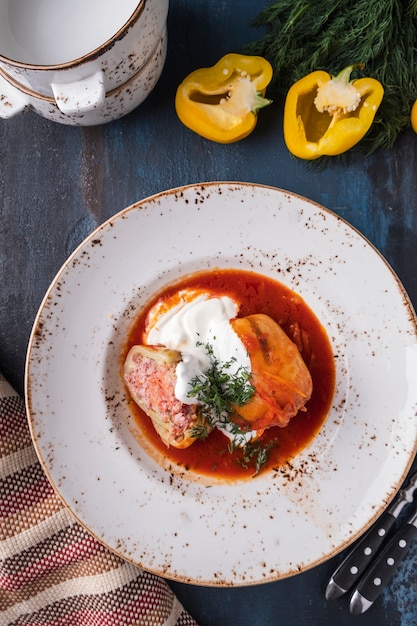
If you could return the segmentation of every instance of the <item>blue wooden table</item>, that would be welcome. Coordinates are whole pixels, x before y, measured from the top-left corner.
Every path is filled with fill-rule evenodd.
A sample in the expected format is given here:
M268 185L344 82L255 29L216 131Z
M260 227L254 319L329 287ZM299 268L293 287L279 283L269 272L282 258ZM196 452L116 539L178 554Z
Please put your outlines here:
M156 89L141 106L123 119L104 126L85 128L70 127L49 122L31 112L0 123L0 288L0 370L22 394L26 346L34 318L46 289L68 255L98 225L123 208L154 193L180 185L204 181L247 181L275 186L301 194L336 212L363 233L387 259L405 286L415 307L417 303L417 136L407 130L392 149L364 159L354 153L343 163L334 160L321 171L291 157L283 143L281 107L275 104L262 111L256 131L242 142L228 145L213 144L190 132L178 120L173 106L176 87L191 70L212 65L223 55L257 39L260 33L249 25L261 8L269 4L267 0L172 0L168 20L169 39L167 63ZM263 626L268 623L283 626L343 626L354 624L385 626L413 626L417 624L416 542L391 583L368 613L356 618L349 615L347 599L327 602L323 596L328 579L343 555L295 577L261 586L225 589L192 587L175 582L170 583L180 599L201 626Z

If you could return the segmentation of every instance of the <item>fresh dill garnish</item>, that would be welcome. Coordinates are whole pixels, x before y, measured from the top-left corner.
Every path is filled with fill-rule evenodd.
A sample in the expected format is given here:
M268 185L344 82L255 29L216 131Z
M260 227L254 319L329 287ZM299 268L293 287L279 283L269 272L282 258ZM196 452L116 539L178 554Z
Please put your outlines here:
M237 459L237 462L246 469L253 466L255 471L254 476L260 473L265 464L267 463L270 450L276 445L275 441L265 446L261 441L257 440L252 442L248 442L242 449L243 452L242 457Z
M210 431L207 424L204 423L193 426L190 431L190 436L193 438L200 440L205 440L208 436L210 432Z
M386 91L369 133L354 148L368 155L378 149L392 147L400 132L409 127L411 107L417 95L417 0L357 0L353 2L346 0L276 0L260 12L253 25L264 30L259 40L247 45L241 53L264 56L271 64L275 72L267 93L277 101L283 100L292 84L312 71L323 70L335 76L345 67L358 63L364 63L364 69L356 72L351 78L370 76L380 81Z
M231 371L231 367L237 360L233 356L229 361L221 363L214 354L212 346L207 343L204 347L210 362L210 366L203 374L195 376L190 383L190 389L187 395L194 398L203 405L207 417L210 423L232 413L235 406L242 406L249 402L255 390L250 381L250 373L244 366L239 366L235 372Z
M240 452L237 461L244 469L254 468L254 477L260 472L267 462L270 449L276 445L275 443L264 445L261 440L252 441L247 439L246 434L251 433L249 424L244 428L228 418L236 412L236 407L242 406L249 402L255 391L251 381L250 372L244 367L232 368L236 363L236 358L232 357L229 361L221 363L215 355L212 346L208 344L197 343L197 347L203 345L210 362L210 367L203 374L195 376L190 383L190 389L187 395L194 398L201 403L199 410L210 425L221 427L231 438L227 446L227 451L231 454L236 450ZM195 426L191 432L193 437L203 440L208 436L209 430L207 426Z

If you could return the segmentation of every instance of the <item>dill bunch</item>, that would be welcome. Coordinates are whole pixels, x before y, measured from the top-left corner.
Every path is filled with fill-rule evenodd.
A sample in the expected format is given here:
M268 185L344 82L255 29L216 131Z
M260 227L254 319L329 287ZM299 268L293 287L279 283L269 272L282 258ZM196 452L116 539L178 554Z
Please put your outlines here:
M368 155L379 149L392 147L399 134L410 125L410 115L412 104L417 98L417 0L357 0L353 2L346 0L277 0L259 13L252 26L264 28L265 34L242 50L244 54L264 56L272 64L274 75L269 87L269 96L278 102L284 99L292 84L312 71L323 70L333 75L351 64L364 64L364 70L355 70L351 79L369 76L381 81L385 91L384 97L370 131L356 147Z

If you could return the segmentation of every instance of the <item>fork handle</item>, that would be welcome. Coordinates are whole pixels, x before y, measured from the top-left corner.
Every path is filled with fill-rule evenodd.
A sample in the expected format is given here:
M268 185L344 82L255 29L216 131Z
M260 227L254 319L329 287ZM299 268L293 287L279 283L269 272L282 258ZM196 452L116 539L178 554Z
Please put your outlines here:
M341 596L354 586L374 558L379 548L396 520L395 516L386 511L360 541L341 563L332 576L327 588L326 593L327 599L332 599Z
M352 596L350 604L350 611L355 615L365 612L375 601L385 586L388 584L397 568L406 555L409 547L417 532L416 526L410 520L398 531L374 561L360 582L356 590Z

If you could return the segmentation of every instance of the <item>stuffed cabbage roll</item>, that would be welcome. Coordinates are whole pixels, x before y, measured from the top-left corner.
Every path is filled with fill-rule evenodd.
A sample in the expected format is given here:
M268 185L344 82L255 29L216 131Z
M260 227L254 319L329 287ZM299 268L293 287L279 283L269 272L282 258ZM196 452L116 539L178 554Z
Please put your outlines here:
M131 348L126 358L124 366L124 380L133 399L144 412L150 417L157 432L166 445L178 448L185 448L191 445L196 439L194 434L196 428L201 427L210 429L203 416L198 413L196 404L184 404L175 397L176 365L181 359L181 353L164 347L141 345L136 345Z
M267 428L273 426L285 427L293 416L302 410L312 394L312 379L297 347L275 321L265 314L255 314L246 317L233 319L230 323L246 348L250 357L251 365L251 382L255 389L255 393L247 404L236 408L236 414L247 423L252 430L262 431Z

